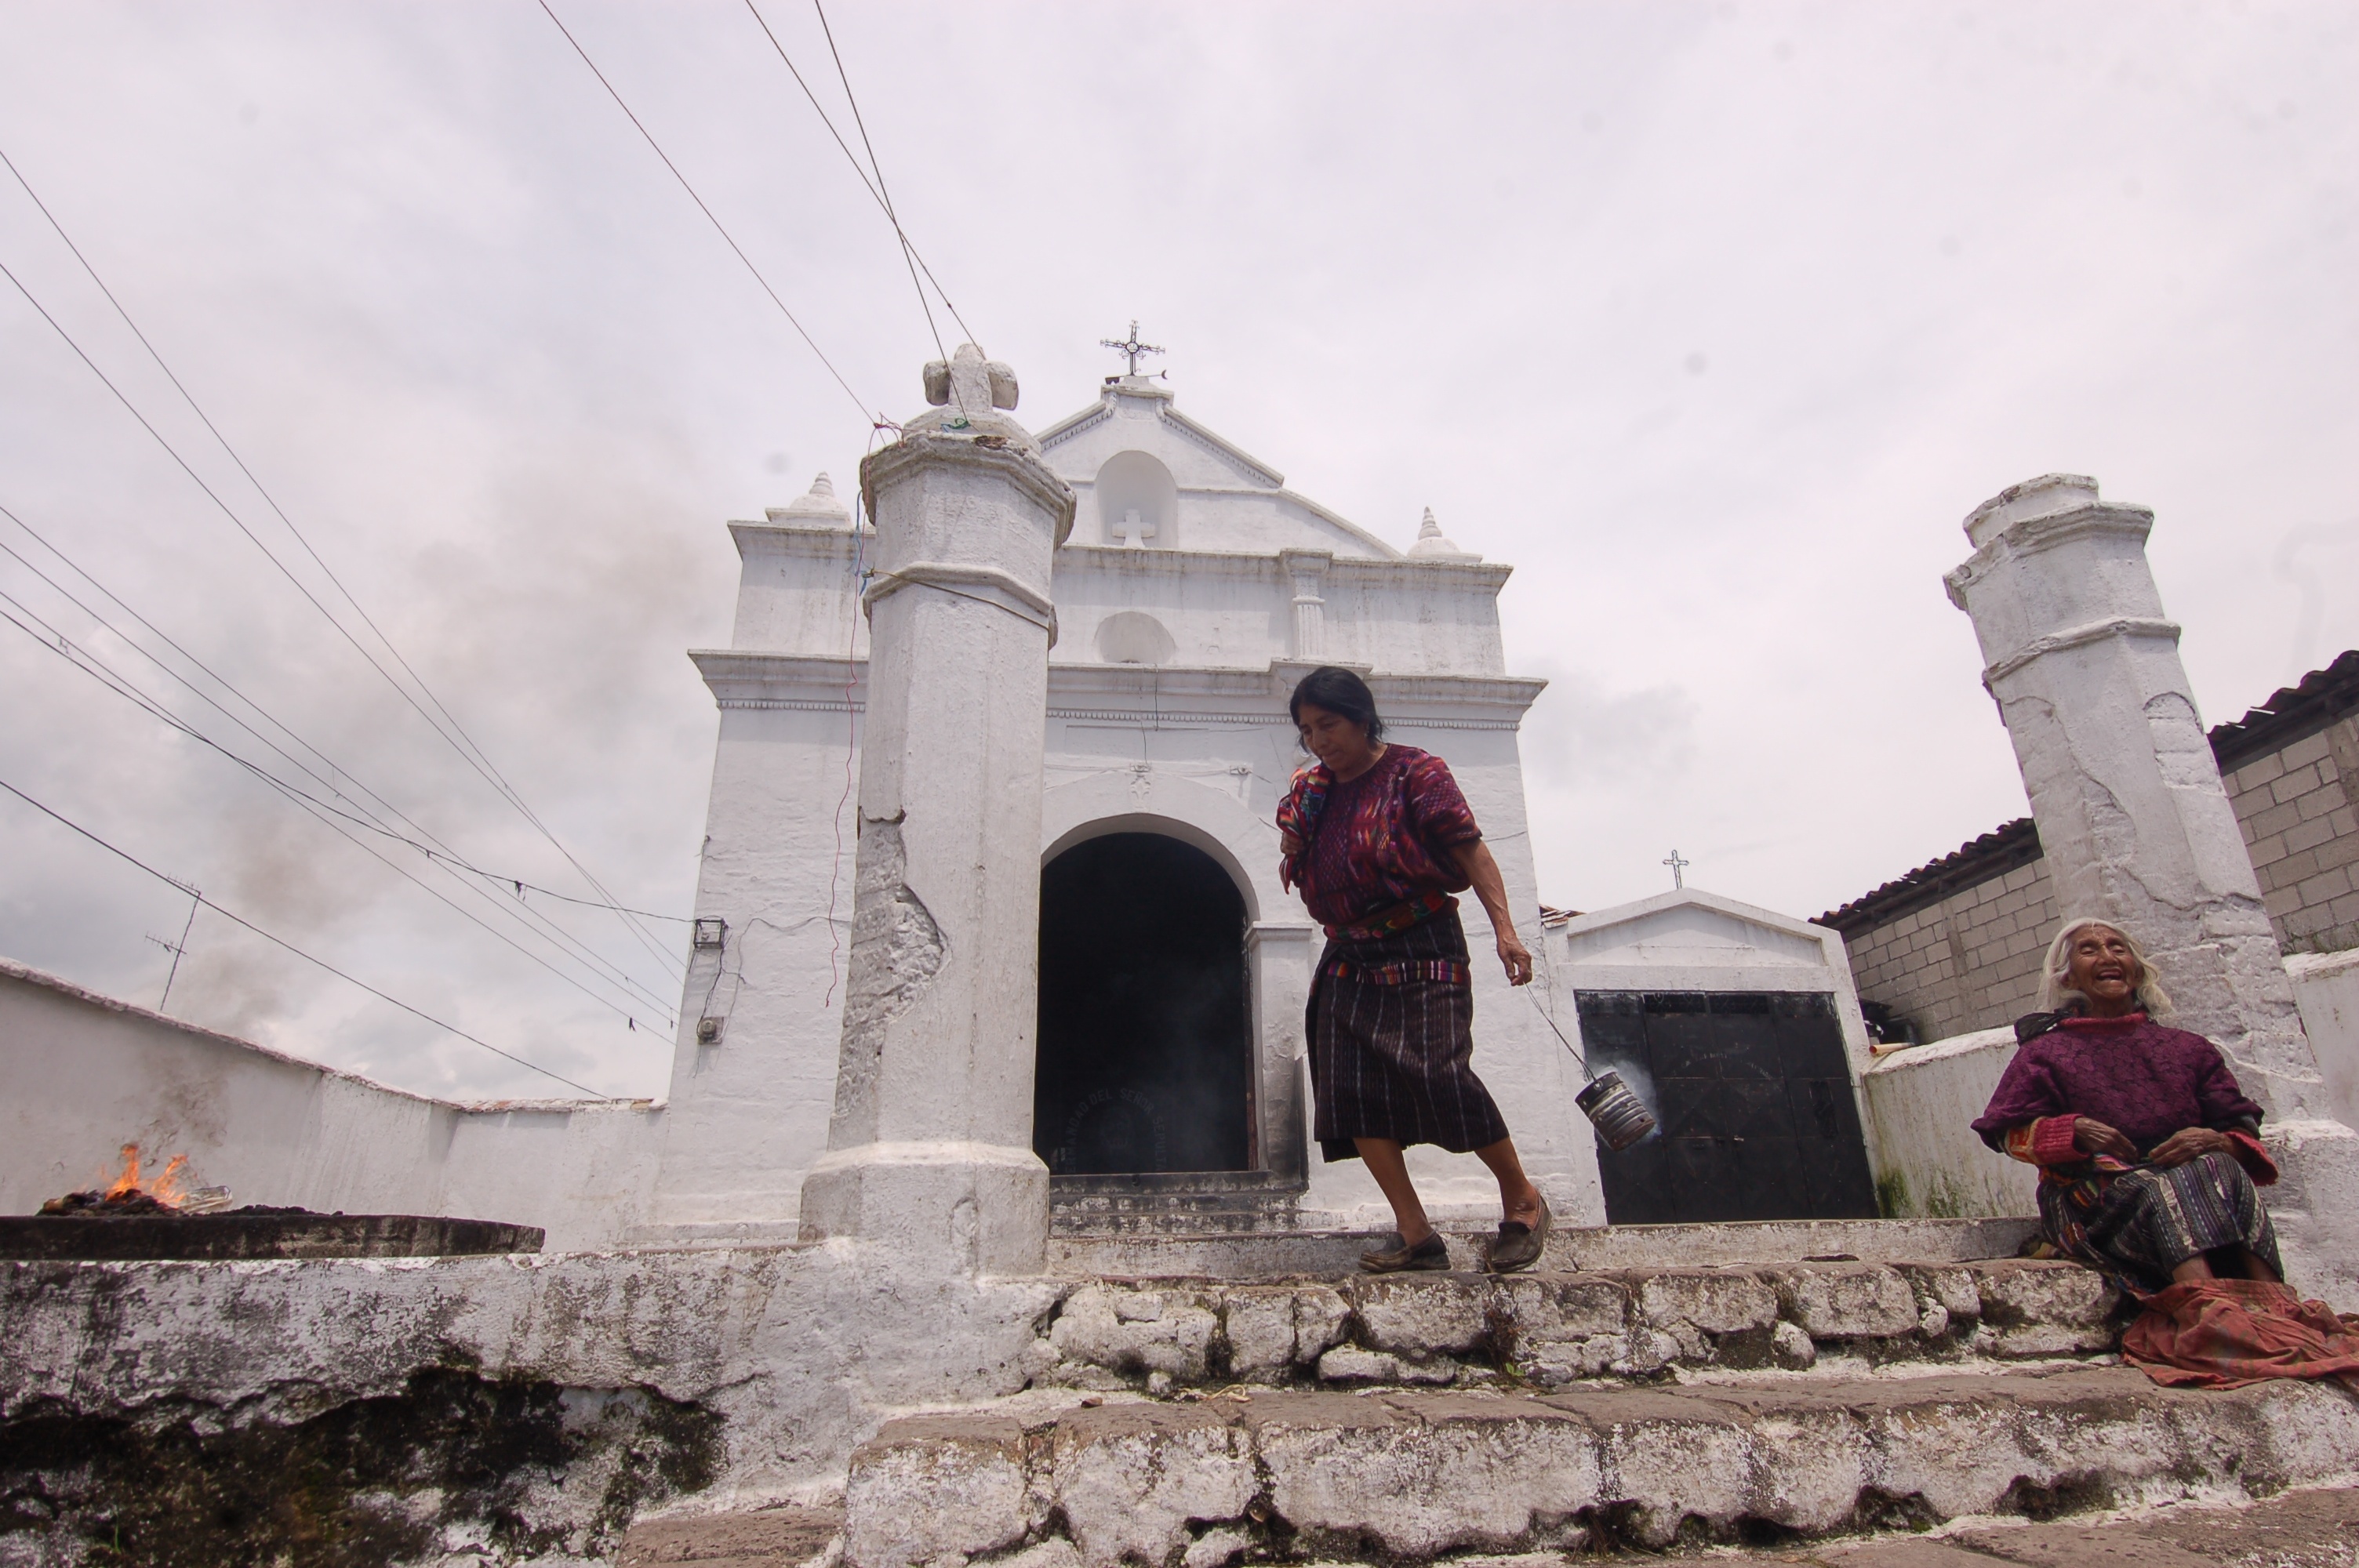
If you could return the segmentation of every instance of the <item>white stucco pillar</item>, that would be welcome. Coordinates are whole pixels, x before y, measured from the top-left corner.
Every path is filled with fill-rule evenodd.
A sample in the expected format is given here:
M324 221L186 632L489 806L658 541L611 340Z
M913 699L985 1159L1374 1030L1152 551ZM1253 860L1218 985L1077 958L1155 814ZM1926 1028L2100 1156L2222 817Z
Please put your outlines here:
M1325 655L1323 581L1333 558L1331 551L1294 548L1280 550L1280 563L1291 590L1292 633L1290 650L1295 660L1314 665L1321 663Z
M1015 404L1014 376L967 346L950 365L929 367L929 394L941 406L862 464L862 483L876 532L874 575L864 594L873 648L859 783L853 928L830 1147L803 1184L804 1233L887 1244L908 1262L959 1273L1022 1274L1044 1266L1049 1173L1031 1148L1047 654L1053 636L1050 558L1071 530L1075 499L1020 426L992 410Z
M2176 648L2180 628L2166 618L2144 553L2152 511L2102 501L2093 479L2052 474L2011 488L1976 510L1964 524L1976 553L1945 578L1951 600L1972 616L1986 664L1984 677L2010 731L2062 914L2106 917L2136 935L2154 957L2179 1009L2178 1024L2209 1036L2229 1054L2242 1084L2278 1119L2326 1115L2321 1084L2252 866Z

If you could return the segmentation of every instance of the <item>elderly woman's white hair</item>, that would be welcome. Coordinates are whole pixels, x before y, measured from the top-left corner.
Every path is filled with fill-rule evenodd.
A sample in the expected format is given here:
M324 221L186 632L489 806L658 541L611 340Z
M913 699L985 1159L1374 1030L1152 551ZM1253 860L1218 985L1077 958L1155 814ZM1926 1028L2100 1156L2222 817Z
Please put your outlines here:
M2093 917L2068 918L2049 945L2043 962L2039 1008L2052 1012L2086 1000L2083 994L2071 987L2068 977L2073 943L2080 934L2093 927L2117 934L2127 947L2137 968L2132 982L2136 1001L2150 1018L2159 1019L2169 1014L2173 1005L2155 969L2135 937L2114 923Z

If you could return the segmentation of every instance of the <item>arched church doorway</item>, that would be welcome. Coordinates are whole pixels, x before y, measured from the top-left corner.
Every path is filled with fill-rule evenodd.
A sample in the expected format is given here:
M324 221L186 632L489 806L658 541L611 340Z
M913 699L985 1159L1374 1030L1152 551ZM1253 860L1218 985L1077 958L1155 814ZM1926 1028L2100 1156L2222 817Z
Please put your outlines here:
M1043 871L1034 1143L1056 1175L1244 1170L1250 1164L1252 1053L1245 950L1246 906L1233 879L1209 853L1155 832L1120 832L1083 840L1051 860Z

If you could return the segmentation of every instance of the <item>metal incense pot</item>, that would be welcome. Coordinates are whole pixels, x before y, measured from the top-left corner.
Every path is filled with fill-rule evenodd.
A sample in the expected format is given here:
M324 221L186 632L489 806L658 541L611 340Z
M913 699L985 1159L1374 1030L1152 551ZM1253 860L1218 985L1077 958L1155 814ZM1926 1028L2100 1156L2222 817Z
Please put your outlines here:
M1657 1119L1615 1070L1593 1074L1582 1052L1563 1033L1536 997L1531 997L1533 1005L1567 1049L1572 1053L1590 1080L1576 1097L1576 1105L1592 1122L1608 1150L1619 1152L1642 1140L1656 1129Z

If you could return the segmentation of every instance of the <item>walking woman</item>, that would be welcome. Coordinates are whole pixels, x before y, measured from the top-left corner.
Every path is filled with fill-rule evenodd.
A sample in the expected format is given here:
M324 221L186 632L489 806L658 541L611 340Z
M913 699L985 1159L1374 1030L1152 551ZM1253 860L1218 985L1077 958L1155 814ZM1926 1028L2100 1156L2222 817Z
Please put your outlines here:
M1498 867L1445 762L1424 751L1386 742L1371 691L1355 673L1331 666L1311 671L1293 690L1289 711L1312 762L1299 771L1279 810L1282 884L1297 889L1330 939L1317 967L1308 1023L1315 1101L1315 1133L1327 1161L1364 1158L1396 1215L1400 1245L1364 1252L1361 1265L1371 1272L1448 1269L1447 1249L1430 1223L1405 1165L1404 1146L1424 1142L1480 1157L1498 1179L1504 1218L1487 1260L1494 1272L1526 1270L1538 1260L1549 1226L1549 1206L1522 1168L1496 1104L1471 1067L1472 988L1468 948L1453 893L1472 888L1491 919L1498 955L1511 986L1530 982L1533 958L1516 934Z

